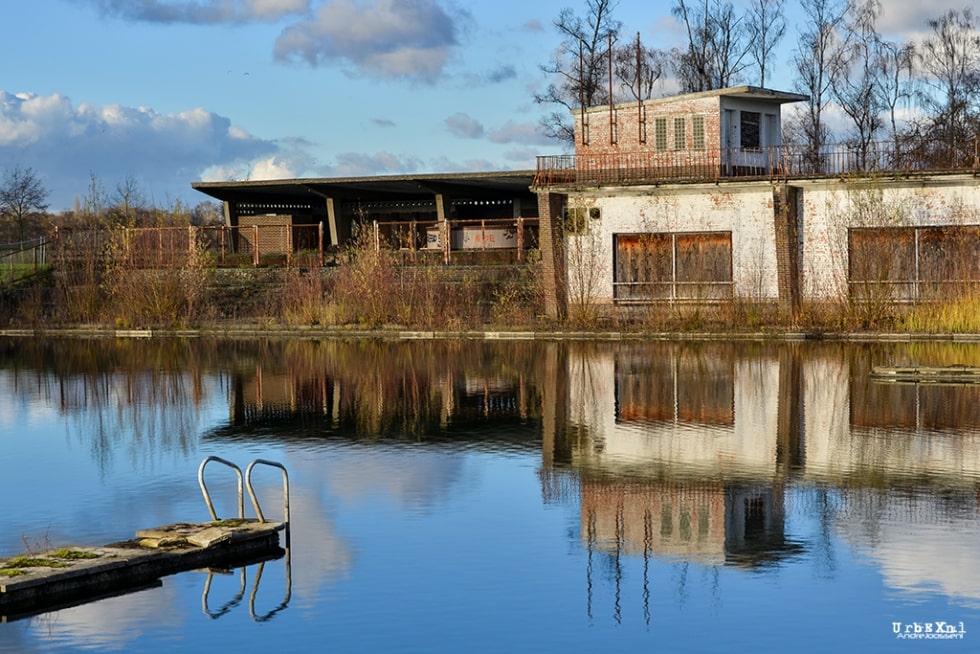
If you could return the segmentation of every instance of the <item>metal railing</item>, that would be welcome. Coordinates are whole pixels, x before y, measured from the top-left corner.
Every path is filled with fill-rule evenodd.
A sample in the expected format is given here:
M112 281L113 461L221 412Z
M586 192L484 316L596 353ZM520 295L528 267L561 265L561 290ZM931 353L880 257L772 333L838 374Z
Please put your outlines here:
M911 146L894 142L873 142L862 145L844 144L827 145L816 151L805 145L784 145L754 148L718 148L698 150L586 153L539 157L533 186L625 184L712 181L727 179L780 179L844 175L907 174L926 172L980 172L980 139L975 138L961 143L950 144L935 142Z

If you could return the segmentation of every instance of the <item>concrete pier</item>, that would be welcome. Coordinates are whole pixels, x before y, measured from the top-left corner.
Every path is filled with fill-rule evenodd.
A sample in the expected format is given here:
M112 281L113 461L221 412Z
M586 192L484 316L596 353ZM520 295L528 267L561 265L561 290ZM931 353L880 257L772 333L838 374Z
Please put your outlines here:
M181 523L138 531L133 540L96 547L70 547L0 559L0 623L159 585L161 577L203 567L235 567L281 557L285 553L279 544L279 533L286 527L286 523L250 520L224 520L210 523Z

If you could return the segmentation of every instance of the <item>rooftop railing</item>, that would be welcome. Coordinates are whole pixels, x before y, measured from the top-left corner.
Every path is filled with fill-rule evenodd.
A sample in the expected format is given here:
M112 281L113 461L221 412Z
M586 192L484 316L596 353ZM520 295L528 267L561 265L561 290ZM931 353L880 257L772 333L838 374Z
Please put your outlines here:
M619 185L719 181L725 179L784 179L851 175L906 174L937 172L965 172L980 173L980 144L976 138L965 142L952 144L933 142L912 147L896 142L874 142L862 147L848 144L827 145L818 151L804 145L785 145L756 148L718 148L714 149L608 153L546 156L538 157L534 187L572 185Z

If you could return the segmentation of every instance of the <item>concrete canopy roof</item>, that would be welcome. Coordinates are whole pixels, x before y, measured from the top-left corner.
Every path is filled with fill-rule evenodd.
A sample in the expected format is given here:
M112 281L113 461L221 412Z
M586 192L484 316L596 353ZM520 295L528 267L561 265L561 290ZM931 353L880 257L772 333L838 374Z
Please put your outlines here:
M382 202L386 201L427 199L438 193L454 198L475 199L507 199L532 195L530 188L535 174L534 170L380 176L369 177L319 178L233 182L194 182L191 187L218 200L234 203L283 203L320 202L325 196L341 201Z

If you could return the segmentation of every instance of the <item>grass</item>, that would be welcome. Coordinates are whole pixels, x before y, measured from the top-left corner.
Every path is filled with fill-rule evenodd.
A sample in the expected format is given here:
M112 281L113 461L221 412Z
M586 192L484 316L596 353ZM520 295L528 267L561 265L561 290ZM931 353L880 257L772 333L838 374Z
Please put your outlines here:
M50 559L25 556L19 556L7 560L0 566L0 570L14 570L39 567L61 568L70 567L70 564L60 561Z
M50 266L46 264L20 263L5 263L0 265L0 283L7 283L31 276L37 273L50 269Z
M222 520L214 521L210 524L217 527L235 527L252 522L247 519L224 519Z
M100 558L100 554L67 548L59 548L44 556L20 555L0 562L0 577L15 577L27 574L26 569L45 567L50 568L66 568L71 566L66 561L86 560Z
M68 548L61 548L50 553L51 557L59 559L76 560L84 560L100 558L102 556L96 553L77 550L73 550Z

